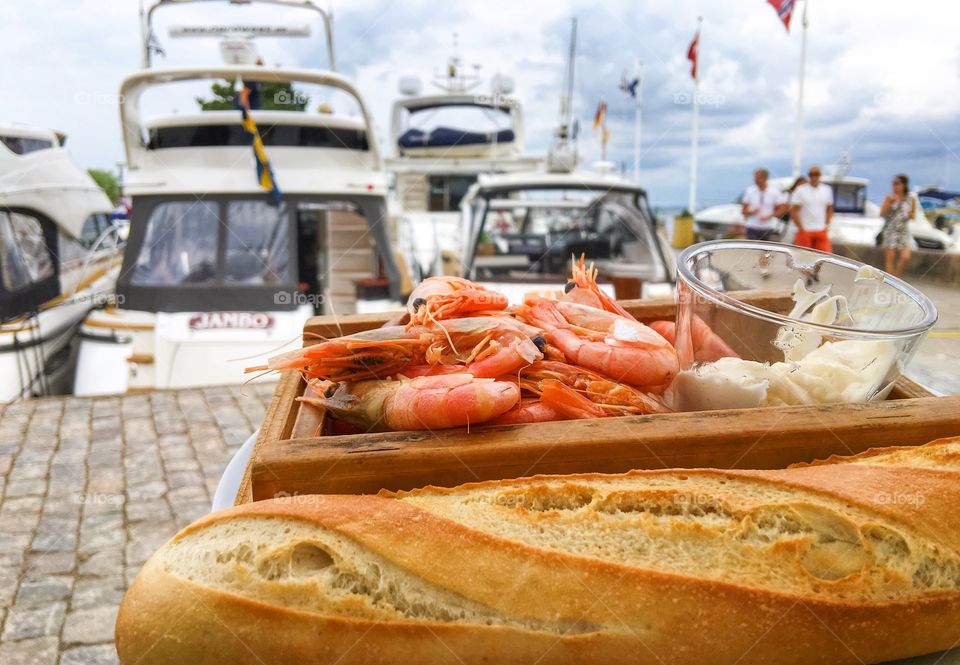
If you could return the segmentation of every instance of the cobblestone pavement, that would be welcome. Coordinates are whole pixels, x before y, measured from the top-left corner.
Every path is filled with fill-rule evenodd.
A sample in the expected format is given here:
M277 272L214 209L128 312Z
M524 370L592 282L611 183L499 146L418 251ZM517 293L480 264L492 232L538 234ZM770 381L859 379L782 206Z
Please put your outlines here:
M96 665L117 663L112 637L117 608L125 589L147 558L179 529L209 511L216 484L230 456L260 424L273 390L273 384L250 384L245 387L224 387L159 392L99 399L51 398L0 405L0 665Z

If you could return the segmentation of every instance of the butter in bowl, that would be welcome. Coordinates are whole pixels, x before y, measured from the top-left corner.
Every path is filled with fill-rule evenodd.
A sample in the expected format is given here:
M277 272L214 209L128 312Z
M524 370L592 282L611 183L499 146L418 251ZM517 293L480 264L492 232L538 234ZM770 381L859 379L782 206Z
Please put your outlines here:
M768 406L861 402L884 399L919 345L937 319L937 308L922 292L903 281L866 264L835 255L789 245L754 241L723 240L698 244L685 250L678 259L677 315L675 337L681 370L665 395L675 410L689 411ZM749 291L750 303L740 298Z

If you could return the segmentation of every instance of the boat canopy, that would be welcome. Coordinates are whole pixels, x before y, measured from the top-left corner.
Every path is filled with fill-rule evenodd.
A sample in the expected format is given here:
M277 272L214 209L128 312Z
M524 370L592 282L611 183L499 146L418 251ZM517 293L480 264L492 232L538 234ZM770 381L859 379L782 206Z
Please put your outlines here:
M428 131L412 128L403 133L398 140L398 145L402 148L406 149L426 147L447 147L473 145L481 145L499 143L509 143L515 140L515 132L511 129L503 129L498 131L484 132L474 132L444 126L440 126Z
M918 192L918 196L922 198L935 199L945 202L954 199L960 199L960 191L949 191L936 188L929 188Z

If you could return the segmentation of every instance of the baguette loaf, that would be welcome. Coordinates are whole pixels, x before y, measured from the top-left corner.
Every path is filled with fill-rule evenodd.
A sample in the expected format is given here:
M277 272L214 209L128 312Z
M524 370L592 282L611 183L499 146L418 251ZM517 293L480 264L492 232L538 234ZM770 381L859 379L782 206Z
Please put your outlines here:
M297 496L245 505L207 516L179 533L148 561L125 596L117 622L117 649L124 665L432 663L549 664L873 663L951 648L960 642L960 438L776 471L667 470L608 475L549 476L373 496Z

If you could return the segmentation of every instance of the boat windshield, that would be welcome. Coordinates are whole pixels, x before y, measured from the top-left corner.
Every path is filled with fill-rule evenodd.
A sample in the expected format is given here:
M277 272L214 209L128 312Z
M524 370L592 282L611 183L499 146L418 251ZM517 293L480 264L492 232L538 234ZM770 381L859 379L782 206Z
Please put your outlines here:
M34 216L18 212L0 211L0 273L3 288L7 291L17 291L54 276L55 272L53 256L48 246L43 228L39 220Z
M866 198L866 186L858 184L842 183L832 184L834 200L834 211L840 213L848 213L863 214L865 210Z
M288 217L279 207L263 200L233 200L222 202L194 199L190 201L163 201L154 206L148 218L145 236L136 260L131 283L145 285L206 284L236 284L259 285L281 283L287 279L290 271Z
M475 238L468 269L472 278L487 281L538 278L560 280L569 272L570 257L583 255L599 264L629 266L637 275L652 279L664 278L665 264L655 237L655 223L642 194L636 192L555 191L542 198L530 199L530 191L502 193L489 197L479 197L473 206Z

